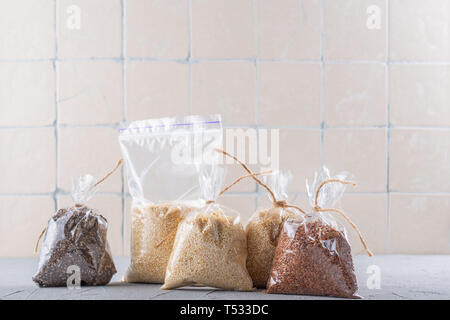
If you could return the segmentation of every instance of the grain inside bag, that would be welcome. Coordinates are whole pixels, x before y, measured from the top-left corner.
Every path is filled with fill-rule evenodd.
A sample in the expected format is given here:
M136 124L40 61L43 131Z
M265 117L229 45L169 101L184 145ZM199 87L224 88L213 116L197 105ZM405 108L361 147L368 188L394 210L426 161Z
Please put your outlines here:
M74 201L74 206L59 209L49 220L47 226L40 235L35 248L36 253L42 235L43 240L37 273L31 279L41 287L56 287L74 285L70 282L69 275L75 270L79 270L80 286L107 285L116 271L107 239L107 232L108 224L107 220L98 210L91 208L86 205L89 200L98 190L97 186L115 172L121 164L121 159L114 169L103 178L97 181L90 175L82 176L72 184L72 197Z
M311 212L300 218L289 218L284 224L275 253L273 264L267 286L266 293L277 293L311 295L351 298L360 298L357 292L358 288L351 251L351 247L347 238L345 228L332 216L337 213L344 218L358 234L361 241L368 255L372 255L356 225L340 210L333 207L338 199L342 196L347 185L355 184L346 180L349 174L343 173L331 178L327 169L323 168L316 176L311 187L307 185L309 198L313 208Z
M267 187L269 197L273 204L271 208L260 208L253 214L246 225L246 229L248 249L247 268L252 278L254 285L258 288L266 288L267 281L272 267L272 263L279 237L285 221L290 218L298 217L304 214L303 210L296 206L289 205L287 202L287 187L292 175L288 172L276 172L271 175L267 176L267 184L262 187Z
M146 120L133 122L126 128L121 130L119 141L125 163L129 190L132 197L131 220L131 258L130 265L123 278L127 282L163 283L168 260L171 252L178 225L186 215L194 209L202 205L200 200L199 173L199 164L210 161L211 156L216 154L214 150L222 145L222 130L220 114L208 116L192 116L176 118L166 118Z
M231 158L242 166L245 171L262 187L268 191L269 197L273 204L272 208L258 209L252 216L247 224L246 229L248 256L246 265L254 285L258 288L265 288L268 280L276 247L278 242L278 238L283 226L285 220L292 217L296 217L305 213L300 207L287 203L287 187L292 175L288 172L274 172L269 175L264 177L268 182L267 184L259 179L248 167L248 166L233 155L223 150L220 150L224 155Z
M212 165L208 168L204 168L204 172L200 177L203 196L205 206L191 212L179 225L172 252L168 264L164 284L160 289L174 289L180 287L192 285L200 285L214 287L228 290L249 291L253 288L252 280L246 268L247 246L245 231L240 221L239 213L215 202L217 198L227 190L230 186L220 191L223 179L223 169L216 165ZM240 178L232 185L241 180Z

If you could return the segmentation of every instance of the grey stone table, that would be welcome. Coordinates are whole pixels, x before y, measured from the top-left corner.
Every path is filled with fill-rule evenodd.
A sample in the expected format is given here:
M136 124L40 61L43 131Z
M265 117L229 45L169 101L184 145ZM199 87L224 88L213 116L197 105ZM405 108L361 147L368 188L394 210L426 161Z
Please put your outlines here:
M109 285L96 287L83 287L79 289L55 288L39 288L30 280L37 267L37 259L0 259L0 299L143 299L183 299L196 300L219 299L253 299L257 300L272 299L321 299L321 297L265 294L261 291L249 292L234 292L208 288L189 288L167 291L159 289L160 285L148 284L132 284L122 283L120 280L127 267L129 259L124 257L117 257L115 261L118 272ZM372 257L360 256L355 257L355 265L360 289L359 293L366 299L450 299L450 255L411 256L399 255L380 255ZM377 273L379 273L379 290L376 284Z

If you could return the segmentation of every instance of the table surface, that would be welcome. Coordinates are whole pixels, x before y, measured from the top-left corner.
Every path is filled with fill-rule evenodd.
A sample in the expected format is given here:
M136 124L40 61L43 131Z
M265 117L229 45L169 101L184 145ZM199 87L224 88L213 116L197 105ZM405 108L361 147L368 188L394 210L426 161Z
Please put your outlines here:
M314 299L331 299L331 298L289 295L282 295L266 294L260 290L252 292L237 292L208 288L191 287L174 290L160 290L160 285L154 284L131 284L120 282L129 262L129 257L116 257L115 261L118 272L107 286L89 287L83 287L79 289L55 288L40 288L32 282L31 277L36 271L38 262L37 258L30 258L0 259L0 299L126 299L185 299L190 300L227 299L250 299L254 300L291 299L299 300ZM450 299L450 255L379 255L374 257L360 256L355 256L355 267L360 289L359 294L368 299ZM368 268L373 265L377 266L380 273L380 288L369 289L367 284L373 268Z

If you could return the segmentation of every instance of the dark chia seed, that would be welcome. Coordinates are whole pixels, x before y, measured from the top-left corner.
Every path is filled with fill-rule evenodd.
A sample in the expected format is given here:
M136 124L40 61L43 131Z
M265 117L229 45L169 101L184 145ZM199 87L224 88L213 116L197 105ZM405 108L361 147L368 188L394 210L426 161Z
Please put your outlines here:
M32 279L40 286L45 287L66 286L68 277L71 275L67 273L68 267L74 265L80 267L81 279L81 285L104 285L108 283L116 272L116 269L112 258L107 240L107 220L102 216L86 206L76 206L68 208L61 209L49 220L41 250L38 272Z

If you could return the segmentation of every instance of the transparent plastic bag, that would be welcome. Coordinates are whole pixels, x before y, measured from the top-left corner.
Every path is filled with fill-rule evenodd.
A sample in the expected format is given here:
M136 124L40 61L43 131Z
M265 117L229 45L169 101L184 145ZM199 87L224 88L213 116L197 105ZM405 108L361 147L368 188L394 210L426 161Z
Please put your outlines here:
M289 172L277 172L267 177L267 185L272 191L277 200L271 208L258 209L251 217L246 225L247 243L248 249L247 268L255 286L258 288L266 288L267 281L269 277L273 259L279 236L283 226L284 221L290 218L299 216L299 212L294 208L280 206L276 203L285 203L288 197L287 192L287 187L293 176Z
M74 206L60 209L49 220L45 232L40 254L39 264L37 273L31 278L40 286L45 287L68 286L67 282L74 270L79 269L80 273L80 285L107 285L116 271L107 239L108 221L97 210L89 208L84 204L97 192L97 185L105 179L117 169L121 163L120 160L115 169L104 178L97 182L92 175L81 176L78 180L72 182L72 197L74 201Z
M161 204L142 206L136 206L132 208L132 230L131 263L124 277L124 281L129 282L158 283L163 283L168 260L170 255L178 226L180 222L193 207L185 203L161 203Z
M357 293L358 288L351 251L351 247L348 241L345 229L330 213L342 211L330 207L334 206L346 189L348 174L343 173L331 178L328 170L324 166L321 171L315 175L311 188L307 185L308 194L314 211L302 217L288 219L284 224L275 253L273 264L269 280L267 284L267 293L279 293L327 296L350 298L361 298ZM356 228L352 222L352 227Z
M215 202L218 196L223 179L223 169L213 165L200 176L203 197L206 201L203 207L190 213L179 225L166 273L165 282L161 289L173 289L184 286L193 285L200 285L220 288L228 290L249 291L253 288L252 281L246 267L247 250L246 235L237 212Z
M124 282L163 283L166 270L179 222L192 210L203 205L199 198L199 172L204 163L208 163L218 157L214 149L222 146L222 128L220 115L192 116L180 118L164 118L132 122L129 127L121 130L119 141L126 165L129 190L132 200L131 260L130 265L124 276Z

